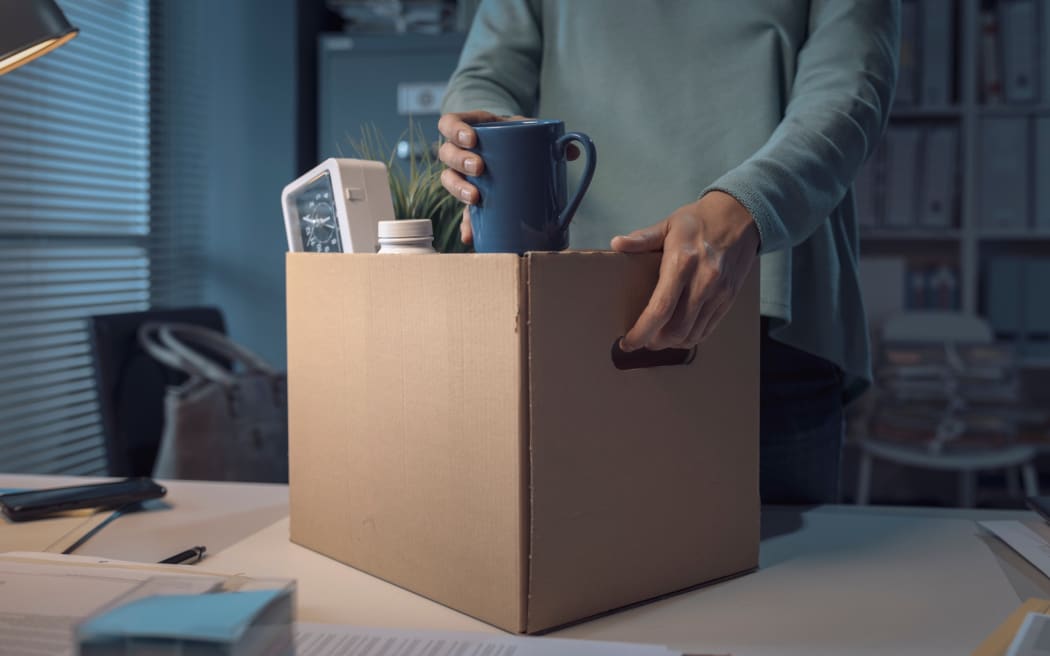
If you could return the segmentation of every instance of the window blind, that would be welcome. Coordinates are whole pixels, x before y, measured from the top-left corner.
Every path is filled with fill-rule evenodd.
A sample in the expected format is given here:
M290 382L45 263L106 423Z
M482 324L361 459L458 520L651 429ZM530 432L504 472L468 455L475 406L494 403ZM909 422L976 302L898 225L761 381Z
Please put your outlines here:
M89 315L145 310L149 304L149 32L147 0L58 0L61 7L80 34L65 46L0 78L0 471L83 474L104 473L105 457L93 368L85 321Z
M208 99L211 76L207 27L213 19L214 7L210 0L152 0L150 8L151 144L151 231L149 242L151 269L151 302L156 307L192 306L200 303L203 295L204 218L209 190L206 163L201 160L208 151L209 120Z

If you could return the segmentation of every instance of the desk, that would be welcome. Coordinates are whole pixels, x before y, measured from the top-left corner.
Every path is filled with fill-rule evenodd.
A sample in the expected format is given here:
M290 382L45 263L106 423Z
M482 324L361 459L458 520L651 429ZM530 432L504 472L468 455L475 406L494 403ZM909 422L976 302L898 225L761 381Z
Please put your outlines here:
M1040 586L1002 557L995 545L982 536L973 519L1031 517L1018 512L868 508L829 506L807 510L767 509L764 514L760 570L754 574L640 606L562 630L557 636L659 643L693 653L774 654L967 654L1020 603L1019 586L1030 585L1022 594L1041 593ZM489 626L288 542L287 490L282 486L180 482L166 482L171 509L119 518L78 553L144 560L179 550L195 540L206 542L212 555L200 566L220 572L298 578L298 613L301 620L391 627L497 631ZM70 479L0 476L0 487L35 486L74 482Z
M195 545L204 544L210 553L215 553L264 528L288 514L288 488L284 485L240 483L236 484L195 481L166 481L159 481L169 490L162 502L150 502L151 509L120 516L76 550L76 554L142 562L155 562ZM112 479L53 476L0 474L0 488L37 488L84 484Z

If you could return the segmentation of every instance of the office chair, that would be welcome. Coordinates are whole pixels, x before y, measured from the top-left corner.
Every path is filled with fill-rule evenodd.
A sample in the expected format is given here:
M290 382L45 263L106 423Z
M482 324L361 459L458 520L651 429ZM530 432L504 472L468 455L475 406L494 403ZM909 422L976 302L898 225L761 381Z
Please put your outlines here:
M152 473L162 434L164 422L164 397L167 387L184 383L185 376L158 363L140 348L137 337L139 326L146 321L169 321L193 324L226 333L225 321L220 310L212 307L153 310L143 312L92 316L88 318L88 330L91 341L107 457L107 473L112 476L148 476Z

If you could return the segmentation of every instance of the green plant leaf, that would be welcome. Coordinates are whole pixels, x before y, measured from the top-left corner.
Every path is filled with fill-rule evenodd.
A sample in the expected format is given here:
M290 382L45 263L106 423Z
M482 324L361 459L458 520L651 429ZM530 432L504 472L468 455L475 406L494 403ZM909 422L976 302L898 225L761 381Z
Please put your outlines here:
M387 166L392 200L396 219L430 218L434 227L434 248L441 252L467 252L471 250L459 239L459 225L461 221L462 204L445 190L440 181L440 176L444 167L436 155L436 145L427 143L422 129L410 116L408 128L402 133L401 138L409 143L414 151L425 143L421 153L413 152L406 170L398 164L395 149L389 147L375 125L370 123L362 126L360 140L348 139L356 156L362 159L384 162Z

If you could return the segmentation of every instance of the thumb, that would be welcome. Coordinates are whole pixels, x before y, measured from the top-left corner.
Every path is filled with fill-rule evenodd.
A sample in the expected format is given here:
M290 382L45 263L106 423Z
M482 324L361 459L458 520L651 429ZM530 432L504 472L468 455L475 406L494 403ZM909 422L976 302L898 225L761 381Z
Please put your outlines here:
M666 220L652 226L634 231L628 234L614 237L611 242L612 250L623 253L637 253L658 251L662 250L667 231L667 224Z

